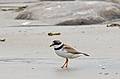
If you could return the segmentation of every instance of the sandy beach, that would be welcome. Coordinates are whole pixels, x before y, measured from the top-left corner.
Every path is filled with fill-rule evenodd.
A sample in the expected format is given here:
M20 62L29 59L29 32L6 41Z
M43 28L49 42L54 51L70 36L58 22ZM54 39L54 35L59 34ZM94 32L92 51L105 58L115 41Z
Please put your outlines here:
M3 3L1 0L0 9L1 9L0 14L0 67L0 79L120 79L120 28L118 27L106 27L107 23L109 24L112 23L120 23L120 19L99 24L83 25L72 26L72 25L67 26L61 25L58 26L54 25L49 25L43 21L37 20L16 20L15 18L19 13L20 12L16 12L16 7L27 6L25 5L30 6L37 3L34 2L36 0L30 0L34 3L24 3L18 2L21 0L17 0L19 1L13 4L11 0L9 4L7 3ZM62 41L71 46L75 47L77 50L90 54L90 56L88 57L83 56L75 59L71 59L69 64L68 69L62 69L61 66L63 63L65 59L60 57L56 55L53 49L48 46L52 43L53 39L58 39ZM48 33L60 33L60 35L57 35L49 36ZM6 10L9 5L10 11L2 11L3 9ZM14 7L15 10L13 10ZM12 7L12 11L11 10Z
M56 79L65 79L65 78L69 79L78 78L76 79L82 78L87 79L91 78L98 79L119 79L120 77L120 64L119 59L120 61L120 56L119 51L120 53L119 45L120 45L119 41L120 37L119 35L120 33L120 29L116 27L112 28L107 28L103 26L105 25L97 25L98 27L95 25L91 25L91 27L86 26L82 27L76 27L74 26L64 27L65 26L59 27L52 26L48 27L19 27L8 27L0 29L1 35L0 34L1 37L6 39L6 41L4 42L0 42L0 70L1 68L0 75L1 73L0 78L7 79L13 79L11 78L18 79L38 79L43 78L47 79L51 78ZM83 57L76 59L74 59L70 61L70 65L68 69L61 69L60 67L64 60L64 59L59 57L54 53L53 49L48 46L52 43L50 42L55 39L59 39L75 47L79 50L83 52L89 53L92 56L88 57ZM60 32L61 34L62 35L54 36L48 36L48 32Z

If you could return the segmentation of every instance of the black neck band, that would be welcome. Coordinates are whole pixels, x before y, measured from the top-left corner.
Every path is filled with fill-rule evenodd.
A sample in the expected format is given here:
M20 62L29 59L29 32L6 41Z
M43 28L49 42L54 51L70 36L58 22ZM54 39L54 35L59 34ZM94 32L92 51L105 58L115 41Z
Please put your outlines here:
M56 48L53 49L55 50L60 50L64 45L63 43L60 47Z

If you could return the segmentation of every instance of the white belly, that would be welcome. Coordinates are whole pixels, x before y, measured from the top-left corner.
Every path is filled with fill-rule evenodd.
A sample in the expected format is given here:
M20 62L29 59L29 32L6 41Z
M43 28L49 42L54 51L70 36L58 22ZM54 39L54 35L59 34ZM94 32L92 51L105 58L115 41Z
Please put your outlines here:
M81 54L74 54L68 53L65 51L55 51L56 54L61 57L66 58L70 58L71 59L76 58L81 56Z

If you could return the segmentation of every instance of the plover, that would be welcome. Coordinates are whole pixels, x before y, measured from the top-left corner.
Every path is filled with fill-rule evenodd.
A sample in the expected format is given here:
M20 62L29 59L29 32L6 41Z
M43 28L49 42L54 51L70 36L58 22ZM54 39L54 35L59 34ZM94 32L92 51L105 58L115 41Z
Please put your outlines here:
M68 59L72 59L82 56L80 55L90 56L88 54L77 51L76 49L70 46L65 44L59 40L54 40L50 46L50 47L54 46L55 53L59 56L65 58L66 60L62 67L61 68L67 67L66 68L68 67Z

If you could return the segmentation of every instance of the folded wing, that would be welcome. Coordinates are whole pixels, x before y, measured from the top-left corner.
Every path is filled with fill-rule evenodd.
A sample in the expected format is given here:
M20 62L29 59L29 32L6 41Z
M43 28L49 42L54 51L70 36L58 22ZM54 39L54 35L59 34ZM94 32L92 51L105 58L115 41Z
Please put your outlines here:
M68 45L64 44L64 51L65 49L68 53L75 54L82 54L86 56L90 56L88 54L84 53L78 51L72 47Z

